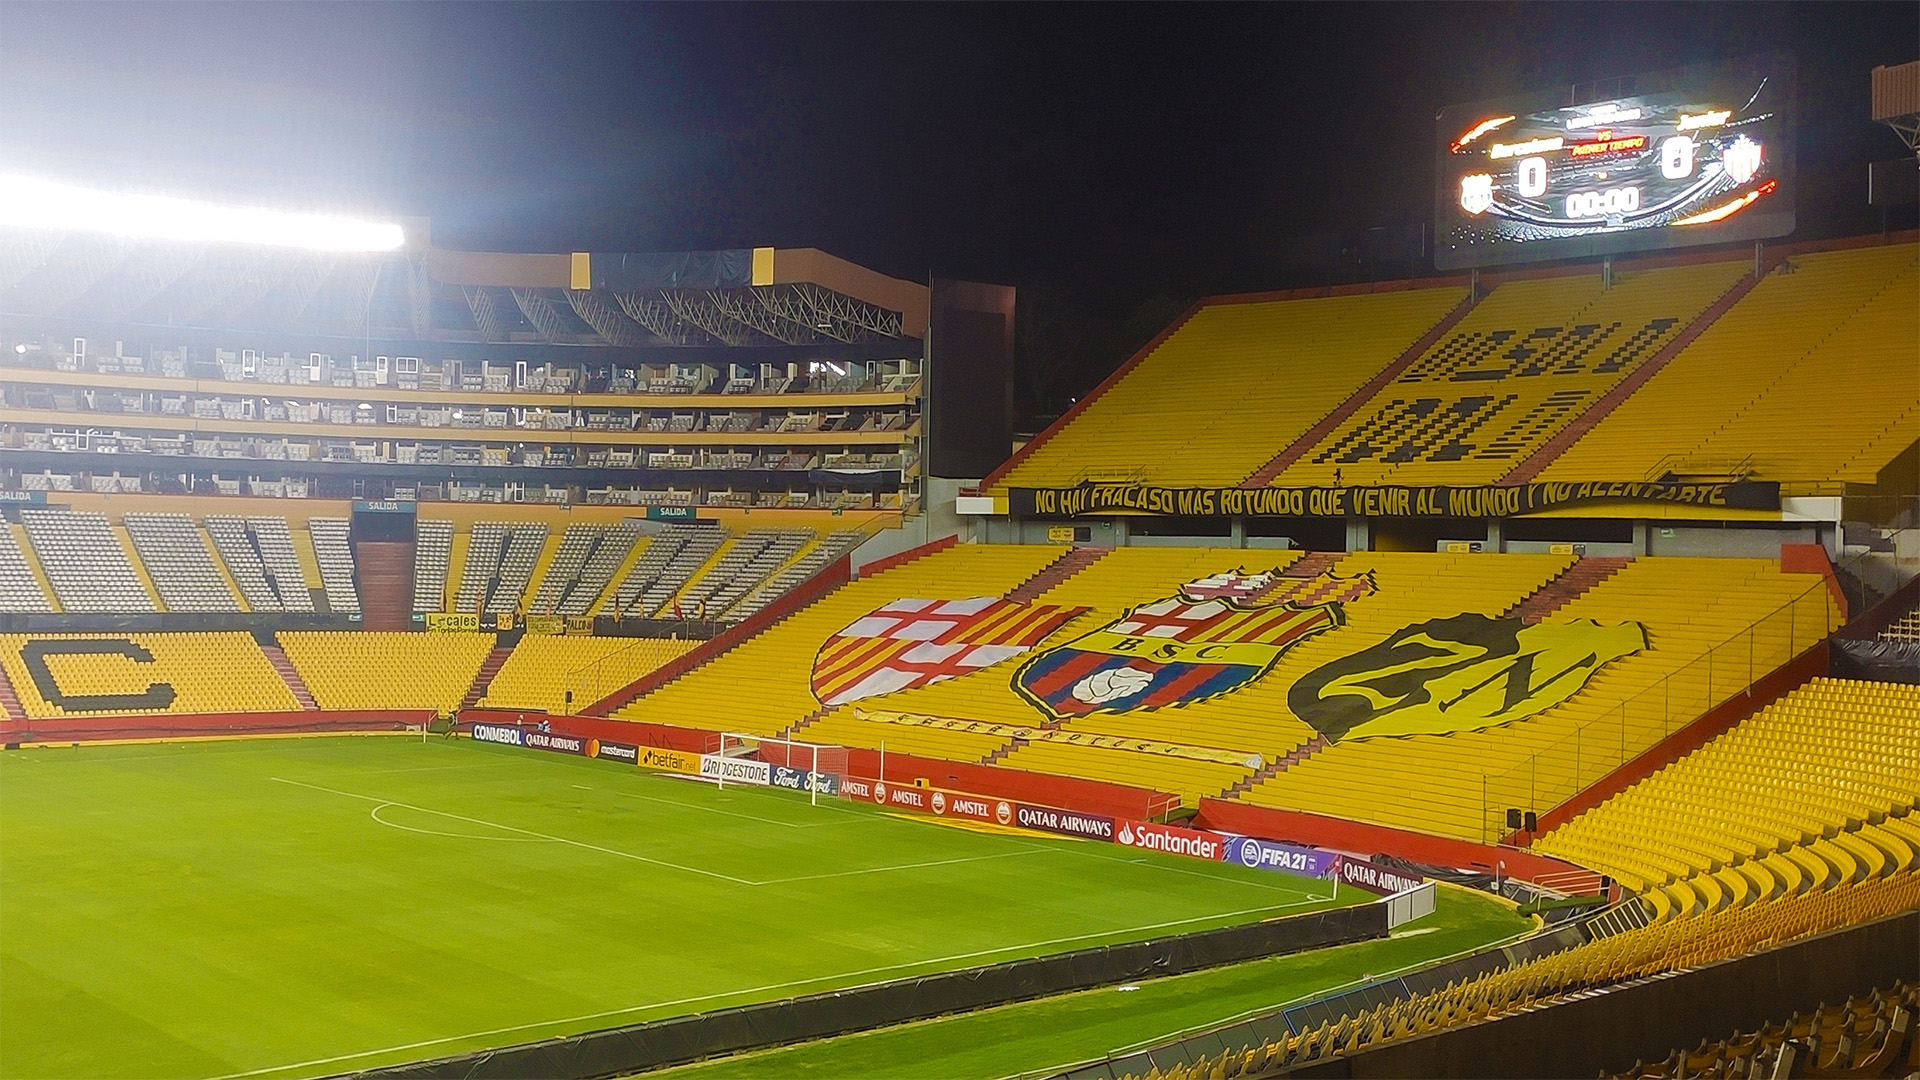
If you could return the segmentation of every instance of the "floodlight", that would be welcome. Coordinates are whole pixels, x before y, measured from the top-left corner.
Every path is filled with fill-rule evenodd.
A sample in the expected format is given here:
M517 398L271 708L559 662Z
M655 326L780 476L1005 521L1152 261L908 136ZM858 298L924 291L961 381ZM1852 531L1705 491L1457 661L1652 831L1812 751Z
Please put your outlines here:
M150 239L196 242L220 242L291 247L327 251L391 251L404 244L404 235L399 225L317 214L293 213L254 207L224 206L167 196L112 193L16 175L0 177L0 226L90 231Z

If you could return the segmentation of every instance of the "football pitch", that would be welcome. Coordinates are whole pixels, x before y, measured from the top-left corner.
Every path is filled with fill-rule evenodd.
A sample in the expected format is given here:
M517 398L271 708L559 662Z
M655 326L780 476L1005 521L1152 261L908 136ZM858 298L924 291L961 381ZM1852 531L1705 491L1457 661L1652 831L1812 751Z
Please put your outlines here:
M298 1077L330 1074L943 970L1214 927L1370 899L1362 894L1333 896L1330 883L1081 841L968 830L836 800L812 807L796 792L708 785L599 761L439 738L357 737L183 743L30 750L0 755L0 1075L8 1077Z

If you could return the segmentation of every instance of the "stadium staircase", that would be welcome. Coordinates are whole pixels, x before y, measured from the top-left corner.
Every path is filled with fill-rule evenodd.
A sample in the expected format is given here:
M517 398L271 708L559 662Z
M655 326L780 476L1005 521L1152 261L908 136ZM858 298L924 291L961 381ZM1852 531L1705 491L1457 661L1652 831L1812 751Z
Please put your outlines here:
M510 646L495 646L480 667L460 704L461 709L474 708L484 698L490 684L511 655L514 649Z
M1005 594L1007 600L1022 604L1031 604L1047 592L1099 560L1106 554L1108 548L1076 547L1070 549L1060 558Z
M1376 375L1239 485L1248 488L1266 487L1291 465L1335 430L1437 343L1473 310L1478 299L1469 293L1457 306Z
M1758 285L1765 275L1746 274L1662 348L1524 459L1500 481L1506 484L1526 483L1537 476L1558 457L1601 422L1607 415L1655 376L1707 329Z
M4 712L5 719L14 720L24 719L26 715L22 706L4 669L0 669L0 712Z
M1330 571L1346 556L1344 552L1309 552L1280 571L1279 578L1313 578Z
M305 681L280 647L270 631L256 633L255 638L263 654L297 701L302 710L316 710L318 705ZM12 697L10 685L0 702Z
M1631 557L1592 556L1580 558L1575 564L1502 614L1505 618L1519 617L1528 625L1536 624L1553 612L1619 571L1632 561Z
M1324 736L1316 735L1309 740L1282 757L1251 773L1220 793L1219 798L1234 799L1263 781L1275 776L1330 744Z
M404 541L357 541L353 543L356 587L362 605L362 629L376 631L404 631L410 629L415 556L413 543Z

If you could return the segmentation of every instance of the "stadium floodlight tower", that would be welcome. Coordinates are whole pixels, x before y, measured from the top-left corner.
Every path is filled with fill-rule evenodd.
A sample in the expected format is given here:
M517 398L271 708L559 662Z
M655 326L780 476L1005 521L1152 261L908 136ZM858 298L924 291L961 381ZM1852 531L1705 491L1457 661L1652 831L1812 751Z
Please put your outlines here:
M218 204L164 195L107 191L15 174L0 174L0 226L38 230L96 232L139 239L188 243L224 243L284 247L333 252L387 252L404 246L405 234L399 225L330 215Z

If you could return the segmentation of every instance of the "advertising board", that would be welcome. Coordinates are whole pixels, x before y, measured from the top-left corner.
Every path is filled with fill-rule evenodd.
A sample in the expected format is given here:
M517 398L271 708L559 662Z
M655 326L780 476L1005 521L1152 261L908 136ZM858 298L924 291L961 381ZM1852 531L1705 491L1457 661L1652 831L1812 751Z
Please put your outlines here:
M1016 804L1014 808L1015 823L1020 827L1064 835L1110 841L1115 838L1115 820L1109 817L1025 804Z
M1249 867L1278 871L1316 878L1328 876L1339 857L1335 853L1313 848L1275 842L1252 837L1236 836L1228 839L1225 860Z
M1332 876L1337 883L1354 886L1379 895L1393 895L1418 887L1426 880L1420 875L1392 870L1363 860L1341 856L1335 860Z
M700 774L701 768L701 755L685 751L650 746L640 748L636 764L645 768L695 775Z
M1230 837L1216 832L1122 819L1114 836L1115 843L1135 848L1181 855L1219 862L1225 855Z
M820 794L835 795L840 794L840 777L835 773L820 773L776 765L771 768L769 780L770 786L802 791L817 790Z
M713 755L700 755L698 776L724 783L736 783L767 787L771 781L771 766L767 762Z
M512 726L475 723L470 730L470 737L477 741L498 743L506 745L525 746L524 734L521 728Z
M590 739L587 741L586 755L590 757L621 762L627 764L639 764L639 748L631 744Z
M536 729L523 732L523 745L532 748L565 753L585 755L587 751L587 740L574 736L542 731Z

